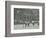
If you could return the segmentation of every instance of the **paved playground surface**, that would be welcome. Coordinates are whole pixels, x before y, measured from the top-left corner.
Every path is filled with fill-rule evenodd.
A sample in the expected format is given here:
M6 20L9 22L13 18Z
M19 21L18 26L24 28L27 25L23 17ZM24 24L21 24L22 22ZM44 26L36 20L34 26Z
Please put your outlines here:
M33 26L33 24L29 24L29 27L27 24L25 28L25 24L16 24L18 25L14 25L14 29L16 30L27 29L38 29L39 27L39 25L38 24L34 24Z

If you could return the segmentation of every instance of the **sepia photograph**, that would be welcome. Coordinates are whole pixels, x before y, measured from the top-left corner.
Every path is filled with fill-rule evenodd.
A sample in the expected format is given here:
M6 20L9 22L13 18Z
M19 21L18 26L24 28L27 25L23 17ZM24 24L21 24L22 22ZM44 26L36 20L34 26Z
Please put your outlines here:
M39 29L39 9L32 9L20 8L14 8L14 28L15 30L26 29Z

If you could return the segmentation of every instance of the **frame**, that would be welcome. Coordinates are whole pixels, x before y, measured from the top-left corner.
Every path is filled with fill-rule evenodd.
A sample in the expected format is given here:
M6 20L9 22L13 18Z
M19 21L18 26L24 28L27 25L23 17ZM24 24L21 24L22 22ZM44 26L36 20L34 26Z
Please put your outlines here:
M5 35L6 37L18 37L18 36L32 36L32 35L44 35L45 34L45 21L44 21L45 16L44 15L45 15L45 4L44 3L35 3L35 2L17 2L17 1L5 1ZM34 18L35 22L36 22L36 20L39 21L36 23L37 25L36 25L35 28L32 26L30 28L27 27L29 26L29 23L26 22L26 20L31 21L30 23L35 24L35 23L33 23L33 21L31 21L32 19L28 18L30 14L30 11L33 12L33 14L31 13L32 15L35 14L35 15L38 15L37 19L35 20L35 18ZM20 23L20 20L18 19L17 21L19 20L19 22L14 21L16 20L17 17L16 16L16 11L18 14L19 12L22 13L21 15L23 15L24 16L24 18L22 17L21 20L22 20L22 18L23 18L24 20ZM32 17L35 17L35 16L32 16ZM21 30L18 30L18 29L21 29ZM23 13L25 14L23 15ZM13 23L13 21L15 22ZM23 28L21 28L23 26ZM28 16L26 17L26 16ZM13 19L13 18L15 18ZM25 20L25 19L27 19ZM19 24L21 24L19 25ZM14 25L16 25L14 26ZM37 26L37 28L36 27ZM13 28L13 27L15 27ZM14 29L14 28L16 28ZM32 11L31 10L32 10ZM23 12L23 13L22 12ZM29 14L29 15L28 15ZM25 16L24 15L25 15ZM18 17L19 18L19 17ZM25 19L24 19L25 18ZM28 19L27 18L28 18ZM29 19L29 20L28 19ZM24 21L24 22L23 22ZM38 24L37 23L38 23ZM38 25L38 26L37 25ZM20 27L19 26L20 26ZM19 27L19 28L18 28ZM32 28L31 28L32 27ZM38 28L39 27L39 28ZM39 29L40 28L40 29ZM23 30L24 29L24 30ZM18 32L19 31L19 32Z

